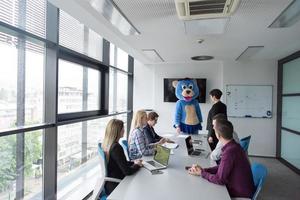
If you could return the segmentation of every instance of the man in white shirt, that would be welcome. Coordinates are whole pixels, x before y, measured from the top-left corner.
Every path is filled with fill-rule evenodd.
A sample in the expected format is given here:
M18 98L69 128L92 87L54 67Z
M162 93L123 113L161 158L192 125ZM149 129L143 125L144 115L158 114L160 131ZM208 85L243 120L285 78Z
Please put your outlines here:
M213 160L217 162L221 159L221 156L223 144L219 141L217 144L215 149L211 152L210 157ZM213 123L212 121L213 127L213 129L215 125L217 120L227 120L227 119L226 115L225 115L221 113L216 115L213 118ZM235 142L239 144L240 143L239 138L236 132L234 130L233 133L233 138L235 141Z

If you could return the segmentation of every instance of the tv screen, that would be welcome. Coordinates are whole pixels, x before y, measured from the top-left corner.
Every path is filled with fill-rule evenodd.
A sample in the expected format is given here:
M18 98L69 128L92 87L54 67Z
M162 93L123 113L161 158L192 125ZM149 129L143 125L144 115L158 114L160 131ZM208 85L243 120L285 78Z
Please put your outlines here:
M173 81L176 80L180 80L180 77L179 79L171 78L164 78L164 102L175 102L178 100L175 94L175 89L172 84ZM199 95L197 99L199 102L200 103L205 103L206 101L206 79L195 79L197 83L199 90L200 95Z

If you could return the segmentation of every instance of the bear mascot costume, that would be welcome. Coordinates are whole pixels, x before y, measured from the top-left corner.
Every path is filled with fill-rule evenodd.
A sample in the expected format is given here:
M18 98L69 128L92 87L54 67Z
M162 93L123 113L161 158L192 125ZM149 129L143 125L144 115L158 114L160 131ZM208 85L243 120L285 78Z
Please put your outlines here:
M178 133L189 134L198 134L198 130L202 130L201 121L202 123L202 116L198 100L196 99L199 95L199 89L195 80L187 78L176 81L173 81L172 84L175 89L175 93L178 100L176 103L176 107L174 121L174 126Z

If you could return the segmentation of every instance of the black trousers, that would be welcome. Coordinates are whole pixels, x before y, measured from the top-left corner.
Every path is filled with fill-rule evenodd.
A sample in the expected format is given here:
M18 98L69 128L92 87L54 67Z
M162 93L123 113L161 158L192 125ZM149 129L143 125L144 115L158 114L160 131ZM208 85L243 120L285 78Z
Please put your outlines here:
M214 149L215 149L218 142L219 141L216 136L214 131L210 131L208 135L207 141L209 137L212 137L213 138L213 142L211 143L209 143L209 145L211 149L212 152Z

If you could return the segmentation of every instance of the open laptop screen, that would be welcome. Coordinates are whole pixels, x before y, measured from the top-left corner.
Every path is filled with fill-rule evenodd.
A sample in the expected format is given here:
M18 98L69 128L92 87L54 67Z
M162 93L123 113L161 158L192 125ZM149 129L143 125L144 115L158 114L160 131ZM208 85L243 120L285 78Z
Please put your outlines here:
M187 148L188 154L191 154L194 150L191 136L188 136L185 140Z
M170 153L170 149L167 148L160 145L157 145L156 152L155 150L154 160L161 164L165 166L169 165L168 164Z

